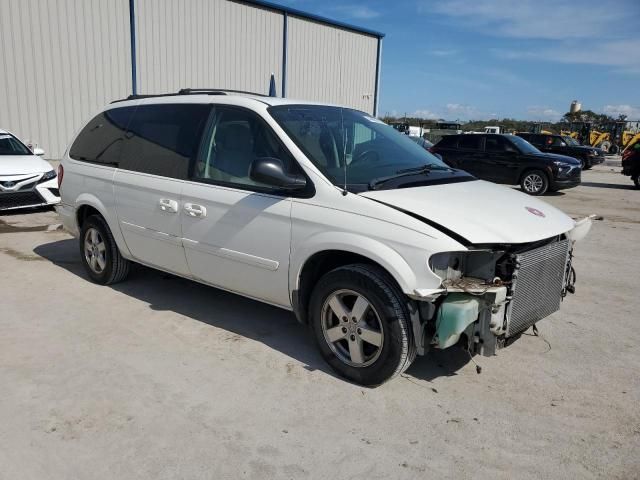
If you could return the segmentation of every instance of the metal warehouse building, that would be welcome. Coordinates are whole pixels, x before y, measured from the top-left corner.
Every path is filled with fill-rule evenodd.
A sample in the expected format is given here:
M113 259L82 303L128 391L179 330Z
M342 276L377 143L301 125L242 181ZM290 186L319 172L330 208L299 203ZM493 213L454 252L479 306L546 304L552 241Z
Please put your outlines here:
M70 138L95 111L107 103L133 94L173 92L183 88L223 88L267 93L271 73L275 74L279 96L343 104L377 115L382 34L262 1L200 0L1 0L0 13L0 126L47 150L47 158L60 158Z

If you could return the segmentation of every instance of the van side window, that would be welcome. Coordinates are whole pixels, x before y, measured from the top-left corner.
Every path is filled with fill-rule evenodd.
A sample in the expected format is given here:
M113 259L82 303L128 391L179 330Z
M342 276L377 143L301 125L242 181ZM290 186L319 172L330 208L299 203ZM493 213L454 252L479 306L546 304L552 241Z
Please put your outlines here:
M193 172L193 179L243 187L256 187L260 190L269 187L249 179L249 168L254 159L265 157L277 158L282 161L287 171L298 171L297 165L291 156L285 149L272 131L265 122L254 113L246 110L232 107L217 106L211 113L207 128Z
M119 160L123 143L124 133L131 119L135 107L121 107L107 110L99 114L90 121L79 134L70 149L69 155L72 159L89 162L116 165Z
M136 109L128 128L120 161L120 168L132 171L180 179L186 179L188 175L189 162L196 155L204 127L211 108L210 104L155 104L153 105L139 105Z

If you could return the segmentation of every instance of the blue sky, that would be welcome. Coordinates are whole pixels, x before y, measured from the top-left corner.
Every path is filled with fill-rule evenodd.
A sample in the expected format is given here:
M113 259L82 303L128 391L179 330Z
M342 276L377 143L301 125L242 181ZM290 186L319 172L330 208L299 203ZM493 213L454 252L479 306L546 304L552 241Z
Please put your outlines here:
M580 100L584 108L617 116L621 113L640 120L640 0L457 0L441 1L419 0L371 0L367 1L311 0L274 0L278 3L386 33L383 43L380 114L404 114L452 120L484 119L508 117L555 122L567 110L572 99Z

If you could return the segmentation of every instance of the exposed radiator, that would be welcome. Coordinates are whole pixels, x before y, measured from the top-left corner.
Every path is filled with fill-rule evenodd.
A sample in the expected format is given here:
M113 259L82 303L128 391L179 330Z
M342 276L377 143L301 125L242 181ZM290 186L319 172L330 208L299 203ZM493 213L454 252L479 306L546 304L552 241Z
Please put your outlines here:
M513 297L507 311L507 326L506 337L511 336L523 331L538 321L559 310L562 297L569 251L569 241L565 239L519 254L515 256L515 267L512 286Z

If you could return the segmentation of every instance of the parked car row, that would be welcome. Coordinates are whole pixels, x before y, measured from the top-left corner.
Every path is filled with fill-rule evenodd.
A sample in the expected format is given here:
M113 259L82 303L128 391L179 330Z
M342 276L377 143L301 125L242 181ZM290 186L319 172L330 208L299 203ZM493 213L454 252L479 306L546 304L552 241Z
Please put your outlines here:
M553 134L518 133L517 135L530 143L543 152L560 154L575 158L580 161L581 166L583 170L587 170L591 168L595 165L603 163L605 159L604 151L602 149L589 146L583 146L576 140L571 137Z
M477 134L469 135L461 134L444 136L430 151L441 156L444 162L451 167L464 170L481 179L497 183L521 186L522 190L531 195L541 195L547 192L574 187L581 183L581 162L572 157L542 152L519 136L498 134Z

